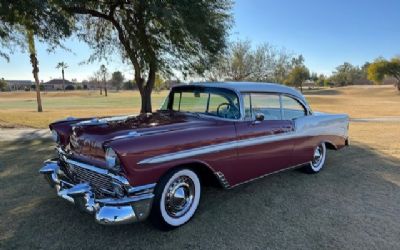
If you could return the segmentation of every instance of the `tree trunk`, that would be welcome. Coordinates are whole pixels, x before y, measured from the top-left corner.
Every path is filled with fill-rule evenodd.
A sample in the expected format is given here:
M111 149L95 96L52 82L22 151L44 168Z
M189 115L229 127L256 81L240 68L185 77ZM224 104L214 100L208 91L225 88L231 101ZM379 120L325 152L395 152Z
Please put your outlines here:
M147 91L144 91L144 93L141 93L141 113L150 113L152 112L151 97L151 92Z
M36 52L34 40L34 35L33 31L29 30L27 32L27 37L29 50L30 56L30 61L32 65L33 70L32 71L35 81L36 90L37 104L37 111L39 112L43 112L40 90L40 85L38 73L39 72L38 61L36 56Z
M136 80L140 92L141 98L141 113L151 113L152 111L151 94L154 86L156 75L155 65L150 65L150 68L147 81L145 86L143 86L144 82L144 79L140 78Z
M104 90L106 98L108 96L107 89L107 83L104 75L103 81L104 85Z
M102 95L102 87L100 83L98 81L98 86L100 91L100 95Z
M65 91L65 81L64 78L65 80L64 75L64 69L62 69L62 85L64 93Z

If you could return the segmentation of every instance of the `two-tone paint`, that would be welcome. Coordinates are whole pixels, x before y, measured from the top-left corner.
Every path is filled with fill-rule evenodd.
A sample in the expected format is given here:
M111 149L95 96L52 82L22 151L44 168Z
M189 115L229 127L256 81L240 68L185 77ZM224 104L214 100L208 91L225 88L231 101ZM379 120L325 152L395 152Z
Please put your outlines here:
M315 148L323 142L330 149L339 149L348 144L348 116L343 114L328 114L312 112L303 95L296 90L277 84L233 83L218 84L197 84L186 86L176 86L171 93L178 88L222 88L236 93L240 102L241 117L237 119L228 119L196 114L184 113L168 110L134 116L127 116L80 119L69 119L50 124L50 129L58 134L58 147L62 153L64 163L73 162L78 165L100 173L105 171L119 180L127 180L124 184L125 190L134 190L133 194L128 191L124 197L110 197L105 204L105 199L96 199L90 186L81 184L77 187L72 184L65 184L61 179L63 174L60 170L60 162L51 161L41 170L47 177L51 184L57 186L61 197L71 197L79 193L80 197L71 199L77 203L87 202L84 209L96 212L96 217L105 224L114 224L126 221L135 221L145 219L148 214L148 209L151 205L151 189L147 189L148 186L154 187L167 172L178 167L186 166L202 174L203 178L216 179L226 189L269 174L310 163L313 159ZM245 119L242 93L266 93L289 96L299 102L306 109L305 116L290 120L269 120L257 121L253 119ZM118 174L107 168L105 152L109 147L116 153L122 169ZM132 201L141 203L139 212L131 205ZM146 201L142 200L143 194L137 190L146 189ZM125 204L125 206L113 206L116 204Z

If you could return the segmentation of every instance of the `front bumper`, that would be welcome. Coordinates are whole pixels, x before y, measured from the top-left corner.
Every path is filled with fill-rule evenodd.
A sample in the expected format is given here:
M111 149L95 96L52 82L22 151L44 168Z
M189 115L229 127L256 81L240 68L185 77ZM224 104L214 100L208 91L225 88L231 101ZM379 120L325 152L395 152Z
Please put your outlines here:
M150 212L153 198L154 196L153 191L155 184L133 187L127 187L128 193L122 197L110 196L104 196L100 198L96 198L96 193L93 187L88 182L76 184L66 181L65 174L61 169L57 160L47 160L39 172L44 175L51 187L55 188L58 196L74 204L81 210L95 215L96 222L106 225L126 224L145 220L148 216ZM91 166L92 170L97 167ZM124 177L118 176L120 180Z

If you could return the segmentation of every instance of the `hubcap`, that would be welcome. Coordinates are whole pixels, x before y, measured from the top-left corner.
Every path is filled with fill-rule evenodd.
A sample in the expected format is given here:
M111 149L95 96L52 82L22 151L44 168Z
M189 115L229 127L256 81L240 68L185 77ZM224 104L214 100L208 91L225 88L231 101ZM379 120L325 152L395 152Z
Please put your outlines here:
M314 152L313 163L312 161L313 166L317 167L321 162L323 157L323 148L321 145L317 147Z
M190 208L194 200L195 190L193 181L187 176L181 176L174 180L168 188L165 199L165 208L169 216L174 217L179 217L185 214Z

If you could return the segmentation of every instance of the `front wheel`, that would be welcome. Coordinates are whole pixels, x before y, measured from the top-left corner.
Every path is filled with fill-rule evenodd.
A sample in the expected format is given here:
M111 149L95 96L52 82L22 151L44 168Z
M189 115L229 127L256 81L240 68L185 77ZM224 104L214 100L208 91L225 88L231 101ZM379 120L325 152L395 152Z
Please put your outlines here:
M189 169L179 169L172 171L162 178L156 187L154 201L150 218L154 225L163 230L170 230L178 227L184 224L190 220L196 211L200 201L201 189L200 181L196 173Z
M325 162L327 149L326 148L325 143L322 143L319 145L314 149L313 158L309 165L305 166L304 169L306 172L312 174L320 172L320 171L323 167Z

